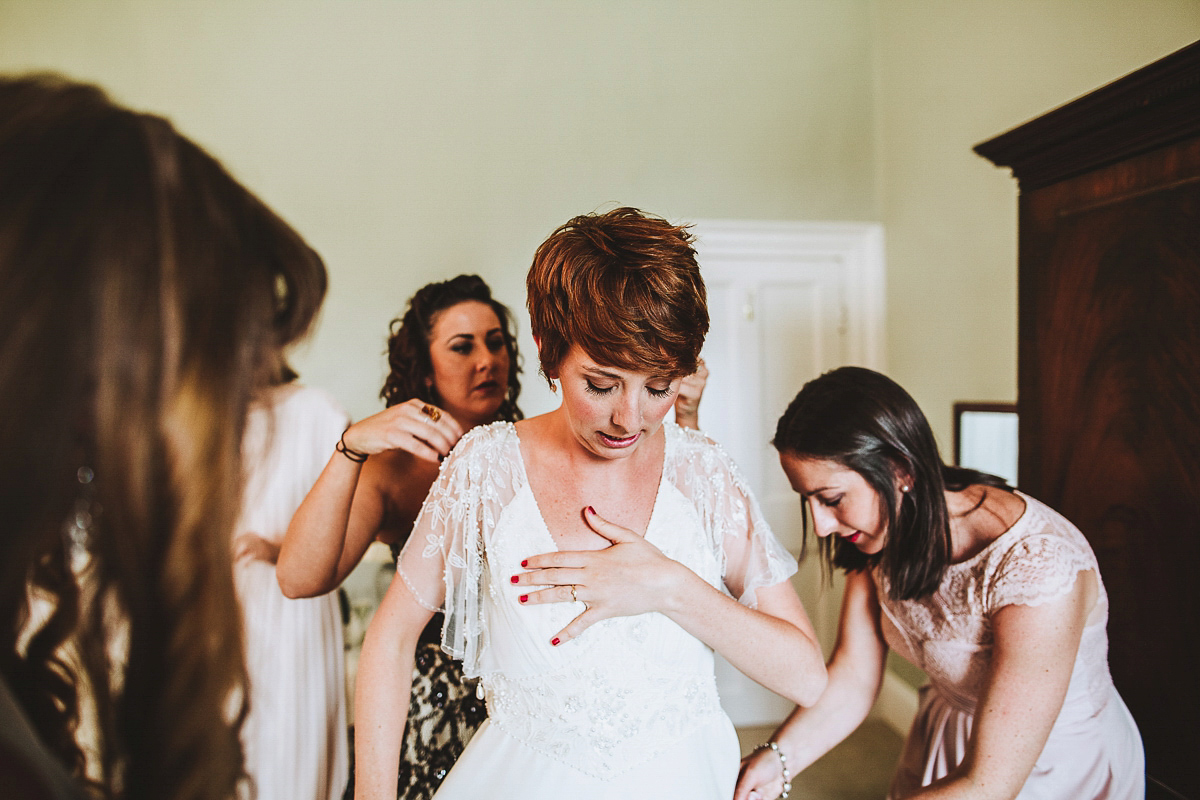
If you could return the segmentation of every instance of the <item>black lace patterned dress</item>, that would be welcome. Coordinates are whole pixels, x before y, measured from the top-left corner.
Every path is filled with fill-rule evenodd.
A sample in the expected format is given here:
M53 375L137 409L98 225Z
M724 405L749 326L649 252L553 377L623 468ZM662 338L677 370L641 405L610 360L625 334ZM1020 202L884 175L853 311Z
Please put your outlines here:
M415 653L411 700L400 759L397 792L398 800L430 800L471 738L487 716L485 702L477 696L478 681L464 680L460 664L442 652L440 643L443 615L439 613L433 617L422 633ZM353 730L351 730L351 776L342 800L352 800L354 790Z
M437 613L423 632L415 654L412 696L399 767L398 796L401 800L430 800L487 714L484 701L477 696L477 681L464 680L460 664L442 651L440 642L443 616Z

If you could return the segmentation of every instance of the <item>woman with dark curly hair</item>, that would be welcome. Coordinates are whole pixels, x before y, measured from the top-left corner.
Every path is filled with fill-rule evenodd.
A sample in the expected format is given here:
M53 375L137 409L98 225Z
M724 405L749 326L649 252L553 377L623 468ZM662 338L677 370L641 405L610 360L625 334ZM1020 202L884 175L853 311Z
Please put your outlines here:
M414 400L441 406L455 415L455 405L463 422L470 422L470 417L514 421L524 418L516 403L520 389L517 353L512 331L511 311L493 297L487 284L478 275L460 275L448 281L427 284L412 297L404 316L391 322L388 346L389 372L380 395L388 407ZM489 325L485 345L489 351L498 353L502 345L507 355L506 384L501 387L485 386L489 391L456 393L446 382L454 380L442 359L432 346L436 340L433 329L441 314L447 310L456 315L471 311ZM446 340L455 353L464 354L463 342ZM497 393L492 388L503 388L498 407L493 403ZM443 391L451 395L449 400L442 397Z
M412 297L403 316L391 322L388 349L390 372L380 393L388 408L349 427L321 476L296 513L280 551L277 571L281 588L288 597L311 597L333 591L361 560L372 541L379 540L398 548L405 541L443 458L467 429L497 420L514 421L524 418L516 402L519 391L519 359L508 308L493 298L489 286L477 275L460 275L452 279L425 285ZM483 703L477 698L474 685L465 683L459 667L439 650L441 621L432 620L419 648L413 676L414 692L399 779L399 796L411 800L431 796L485 715Z

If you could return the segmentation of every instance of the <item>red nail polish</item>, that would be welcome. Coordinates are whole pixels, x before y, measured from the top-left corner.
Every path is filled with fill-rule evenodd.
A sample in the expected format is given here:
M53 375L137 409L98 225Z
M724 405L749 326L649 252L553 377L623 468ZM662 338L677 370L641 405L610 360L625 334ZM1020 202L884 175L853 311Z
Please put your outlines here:
M523 560L521 561L521 565L523 568L528 566L528 562L527 560Z
M519 578L519 576L515 576L515 575L511 577L510 581L514 584L518 583Z
M597 513L593 507L589 505L587 508L588 513L592 515L596 515Z
M560 639L556 637L556 638L552 639L551 644L556 646L560 643Z
M524 603L528 600L528 595L522 595L518 598L520 603Z

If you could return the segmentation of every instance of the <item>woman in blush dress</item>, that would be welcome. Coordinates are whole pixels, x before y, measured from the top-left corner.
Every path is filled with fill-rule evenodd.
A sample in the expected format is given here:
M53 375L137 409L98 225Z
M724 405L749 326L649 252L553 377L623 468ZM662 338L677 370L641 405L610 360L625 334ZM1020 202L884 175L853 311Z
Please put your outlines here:
M538 250L527 280L529 308L543 371L562 391L559 409L523 422L485 425L469 432L446 459L399 560L398 572L366 635L356 698L356 798L390 798L401 746L403 718L393 710L410 702L408 678L419 633L434 612L444 608L443 646L480 680L490 715L442 785L437 800L486 796L596 800L636 797L725 800L732 794L737 772L738 741L717 697L713 668L714 648L757 681L803 704L814 702L825 683L822 659L805 612L787 579L796 565L768 528L737 469L721 449L701 434L664 421L684 377L695 371L708 320L704 289L686 229L624 207L604 214L579 216L558 229ZM591 609L587 574L577 568L537 568L533 555L551 549L572 558L601 548L617 559L652 565L653 580Z
M889 646L930 676L889 792L889 798L1053 798L1131 800L1144 797L1144 757L1139 733L1108 672L1106 629L1108 601L1092 550L1080 531L1055 511L988 474L943 464L927 421L911 396L887 377L863 368L843 367L806 384L779 421L774 442L791 485L801 495L826 559L847 573L838 640L828 667L829 686L816 706L796 710L765 747L745 760L736 799L785 797L787 777L809 765L859 725L879 690Z

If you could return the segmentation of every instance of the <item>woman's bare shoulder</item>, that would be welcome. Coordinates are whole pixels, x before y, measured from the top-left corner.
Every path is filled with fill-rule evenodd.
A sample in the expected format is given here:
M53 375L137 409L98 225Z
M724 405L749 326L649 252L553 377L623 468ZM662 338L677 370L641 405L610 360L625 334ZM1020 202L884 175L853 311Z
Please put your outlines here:
M959 562L973 557L1013 528L1025 513L1026 504L1023 498L1012 492L997 488L974 484L959 492L947 492L948 505L951 518L952 536L955 540L954 562Z
M365 486L391 501L400 501L416 495L418 505L424 497L438 474L438 464L417 457L406 451L397 449L373 455L367 462L360 477L360 486Z

